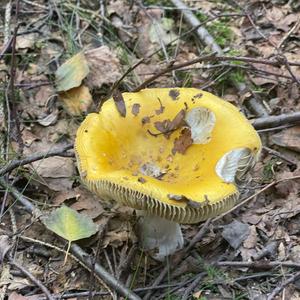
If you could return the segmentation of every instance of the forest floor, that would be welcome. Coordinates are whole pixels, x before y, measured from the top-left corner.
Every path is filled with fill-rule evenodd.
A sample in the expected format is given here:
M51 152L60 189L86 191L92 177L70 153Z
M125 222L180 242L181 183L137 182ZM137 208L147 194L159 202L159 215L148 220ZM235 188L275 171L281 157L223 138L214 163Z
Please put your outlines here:
M300 199L299 195L300 121L300 7L298 0L184 1L186 8L177 0L155 1L95 0L89 1L18 0L14 1L0 1L0 138L0 259L1 263L0 299L18 300L27 299L173 299L257 299L300 299ZM260 157L251 174L251 180L242 190L239 206L231 212L201 224L182 225L186 247L161 263L139 249L133 211L117 204L101 201L83 186L78 172L73 146L77 129L88 113L98 111L103 102L115 92L136 91L146 87L192 87L210 92L237 106L254 125L260 135L263 146ZM98 233L72 244L69 255L65 258L69 240L77 240L79 237L63 239L50 230L42 218L64 204L97 223Z

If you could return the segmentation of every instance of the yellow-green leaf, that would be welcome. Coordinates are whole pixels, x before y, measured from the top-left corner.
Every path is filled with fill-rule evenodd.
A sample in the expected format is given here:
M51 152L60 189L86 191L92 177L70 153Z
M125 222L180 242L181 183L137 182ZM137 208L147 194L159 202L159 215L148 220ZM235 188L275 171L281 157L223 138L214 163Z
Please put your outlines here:
M89 67L85 57L83 53L80 52L68 60L58 68L55 74L56 78L56 87L58 92L71 90L69 89L80 86L83 79L88 75L89 71Z
M89 217L78 213L78 212L66 206L62 206L51 213L48 217L43 220L43 222L47 228L70 242L89 237L97 232L97 227Z

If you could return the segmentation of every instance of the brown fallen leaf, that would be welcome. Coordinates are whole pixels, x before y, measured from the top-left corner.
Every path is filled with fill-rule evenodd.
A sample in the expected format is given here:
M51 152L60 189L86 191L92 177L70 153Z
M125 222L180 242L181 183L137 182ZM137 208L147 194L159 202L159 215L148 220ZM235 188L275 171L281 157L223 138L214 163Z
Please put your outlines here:
M272 142L277 145L283 147L288 148L297 152L300 152L300 126L294 126L278 133L272 135L271 138Z
M185 124L184 120L185 114L185 110L183 109L179 111L179 112L174 118L172 121L168 119L162 121L158 121L154 123L155 128L160 132L164 134L166 138L170 138L169 137L172 132L173 131L179 128Z
M115 104L118 111L122 117L126 117L126 107L124 99L122 95L123 94L118 91L115 91L113 95L113 99Z
M101 47L90 50L85 51L85 56L90 72L87 77L85 82L90 89L99 88L104 84L111 84L118 80L121 75L120 70L120 63L117 57L112 50L105 46L101 46Z
M63 92L59 93L59 98L63 101L65 109L70 115L77 116L87 112L89 107L92 105L92 97L89 90L86 86L82 84L78 87L73 88L65 92Z
M47 186L51 189L55 191L61 191L71 189L74 180L73 178L75 167L72 158L66 157L60 157L56 156L43 159L32 163L31 166L33 169L34 178L39 180L38 182ZM59 148L64 146L64 144L59 144L55 145L48 142L46 137L44 140L38 141L33 142L29 148L26 147L24 150L24 155L28 156L38 152L46 151L52 149Z
M191 130L188 128L184 128L181 132L180 136L174 140L174 146L172 150L172 154L175 155L178 151L178 153L185 154L186 150L193 144L193 140L191 136Z

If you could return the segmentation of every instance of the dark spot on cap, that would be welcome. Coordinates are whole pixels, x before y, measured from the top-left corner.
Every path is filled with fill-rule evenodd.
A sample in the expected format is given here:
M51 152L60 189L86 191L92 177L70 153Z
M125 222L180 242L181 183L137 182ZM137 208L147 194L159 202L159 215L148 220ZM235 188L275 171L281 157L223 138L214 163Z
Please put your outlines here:
M143 126L145 124L147 123L150 123L150 117L148 116L144 117L143 117L141 121Z
M140 108L140 104L139 103L135 103L134 105L133 103L132 110L131 111L134 116L137 116L139 114Z
M83 131L86 133L89 131L87 130Z
M138 180L138 182L143 183L147 182L145 181L147 180L142 177L139 177Z
M201 93L199 93L195 95L192 97L198 99L202 97L204 95Z
M169 92L169 96L174 100L178 100L178 98L180 94L179 90L177 89L171 89Z

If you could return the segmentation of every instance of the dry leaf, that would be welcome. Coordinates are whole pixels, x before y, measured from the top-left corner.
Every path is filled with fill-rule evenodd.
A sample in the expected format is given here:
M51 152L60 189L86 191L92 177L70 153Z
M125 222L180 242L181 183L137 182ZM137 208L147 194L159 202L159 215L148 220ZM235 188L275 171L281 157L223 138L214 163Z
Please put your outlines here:
M47 186L51 189L55 191L59 191L69 189L71 188L74 180L73 178L75 167L72 158L64 157L51 157L36 161L31 164L34 169L35 174L39 175L39 182ZM63 146L63 144L54 145L50 144L45 138L45 140L33 142L30 148L25 148L24 155L30 155L34 153L55 149Z
M300 126L294 126L278 133L271 135L271 139L273 143L279 146L288 148L293 150L297 152L300 152Z
M96 88L100 88L104 84L111 84L118 80L121 75L120 70L120 63L117 57L113 52L113 51L106 46L102 46L95 49L89 50L85 52L85 56L90 70L90 72L86 79L86 83L90 89Z
M247 224L242 223L236 220L235 220L229 224L225 225L222 234L223 238L235 249L238 249L241 244L242 244L244 240L246 240L250 233L250 226Z
M89 71L89 67L86 59L83 53L79 51L79 53L75 55L60 66L57 70L55 74L57 86L57 92L67 91L73 88L81 85L83 79L88 75Z
M171 122L169 119L167 119L162 121L158 121L154 123L155 128L159 131L164 134L167 139L173 131L179 128L183 125L184 125L185 110L182 109L174 118Z
M26 49L30 48L30 49L34 48L34 45L37 40L37 38L39 34L37 33L28 33L30 34L26 34L17 36L16 41L16 49Z
M186 150L193 144L193 140L191 137L191 130L188 128L184 128L181 132L180 136L174 140L174 146L172 150L172 154L175 155L178 151L178 153L185 154Z
M65 92L61 92L59 95L60 99L64 102L64 106L68 113L71 115L75 116L80 115L87 112L93 101L92 102L92 97L90 93L88 88L84 85L75 88L73 88Z

